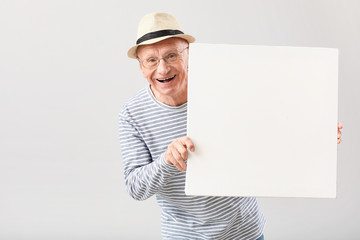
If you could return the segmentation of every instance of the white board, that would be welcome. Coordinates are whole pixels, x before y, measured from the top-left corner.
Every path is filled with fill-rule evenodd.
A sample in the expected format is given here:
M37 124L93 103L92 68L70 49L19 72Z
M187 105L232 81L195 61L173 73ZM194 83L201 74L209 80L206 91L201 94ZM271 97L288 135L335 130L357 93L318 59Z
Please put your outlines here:
M190 153L187 167L185 192L189 195L232 196L287 197L309 197L332 198L336 197L337 147L337 98L338 76L338 50L325 48L227 45L215 44L190 44L188 91L188 135L194 142L196 149L195 153Z

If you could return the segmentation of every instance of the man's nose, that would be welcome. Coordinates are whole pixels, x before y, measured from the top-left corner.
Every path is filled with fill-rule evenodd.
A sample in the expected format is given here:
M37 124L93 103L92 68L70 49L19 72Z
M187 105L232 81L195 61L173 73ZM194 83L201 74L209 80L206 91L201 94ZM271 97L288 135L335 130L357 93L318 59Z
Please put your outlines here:
M158 73L163 74L161 75L165 75L170 71L170 67L169 65L164 59L160 59L160 61L157 69Z

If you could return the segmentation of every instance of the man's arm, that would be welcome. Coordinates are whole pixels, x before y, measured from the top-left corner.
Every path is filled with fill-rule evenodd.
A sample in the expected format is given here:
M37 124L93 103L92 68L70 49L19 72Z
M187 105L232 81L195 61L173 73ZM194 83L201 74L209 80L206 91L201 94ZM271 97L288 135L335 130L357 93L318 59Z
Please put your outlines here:
M123 163L124 163L124 175L126 188L131 197L137 200L144 200L150 197L158 191L166 182L168 178L169 178L178 171L176 167L166 162L163 152L157 159L152 159L150 152L138 131L124 116L120 115L119 123L120 139Z

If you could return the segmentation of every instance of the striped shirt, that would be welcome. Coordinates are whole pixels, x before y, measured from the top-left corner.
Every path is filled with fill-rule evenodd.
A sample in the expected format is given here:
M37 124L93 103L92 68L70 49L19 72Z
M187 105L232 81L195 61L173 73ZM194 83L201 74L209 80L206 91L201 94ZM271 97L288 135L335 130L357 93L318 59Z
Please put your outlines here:
M262 235L265 222L264 216L259 210L256 198L250 197L230 197L186 196L184 190L186 172L179 172L175 166L169 164L165 161L164 154L169 144L176 139L187 135L187 104L176 107L166 105L156 100L148 86L126 102L120 111L119 118L120 139L124 171L125 182L128 193L136 200L144 200L155 195L162 210L161 218L162 228L162 235L164 239L252 239L256 239Z

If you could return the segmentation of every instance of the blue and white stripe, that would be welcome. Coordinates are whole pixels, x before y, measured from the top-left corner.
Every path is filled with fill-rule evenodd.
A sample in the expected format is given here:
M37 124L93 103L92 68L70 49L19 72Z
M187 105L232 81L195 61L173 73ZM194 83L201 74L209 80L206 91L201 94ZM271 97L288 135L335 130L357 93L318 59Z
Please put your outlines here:
M265 222L264 216L260 212L255 198L247 197L224 197L188 196L184 194L185 178L185 172L180 172L173 166L168 164L164 158L164 153L171 142L180 137L186 136L187 110L187 104L177 107L172 107L157 101L148 86L140 91L124 105L119 114L120 134L120 140L124 165L124 174L127 191L135 200L144 200L156 194L158 203L162 209L162 234L164 239L256 239L262 235Z

